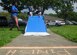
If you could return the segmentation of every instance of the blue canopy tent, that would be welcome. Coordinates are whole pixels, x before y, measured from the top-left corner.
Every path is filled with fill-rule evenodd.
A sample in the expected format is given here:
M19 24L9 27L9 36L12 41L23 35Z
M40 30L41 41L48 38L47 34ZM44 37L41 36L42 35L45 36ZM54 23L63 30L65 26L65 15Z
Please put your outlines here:
M41 35L50 35L47 33L47 29L44 21L44 17L42 16L29 16L28 22L26 28L25 27L25 32L24 36L29 35L38 35L36 36Z

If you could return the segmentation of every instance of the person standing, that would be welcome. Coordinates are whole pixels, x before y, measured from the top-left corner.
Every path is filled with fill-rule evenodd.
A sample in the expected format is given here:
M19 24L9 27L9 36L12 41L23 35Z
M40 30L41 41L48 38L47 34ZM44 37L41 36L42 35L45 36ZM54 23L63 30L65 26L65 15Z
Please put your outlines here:
M15 2L12 3L11 12L11 17L14 24L15 22L15 26L16 25L18 30L20 30L18 22L18 18L17 15L18 17L18 12L17 3ZM14 26L11 26L10 30L12 30Z
M33 16L33 12L34 10L33 6L30 6L28 7L29 11L29 15L32 16Z

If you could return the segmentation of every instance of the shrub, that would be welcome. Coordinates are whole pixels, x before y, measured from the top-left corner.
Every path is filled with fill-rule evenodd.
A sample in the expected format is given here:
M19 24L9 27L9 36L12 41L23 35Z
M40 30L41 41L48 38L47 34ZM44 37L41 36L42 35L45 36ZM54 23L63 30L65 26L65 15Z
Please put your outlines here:
M77 12L68 12L68 20L72 20L77 21Z
M26 20L28 19L28 15L25 13L20 13L19 12L18 17Z
M59 15L57 16L64 19L65 20L70 20L77 21L77 12L69 11L64 13L60 13L56 14Z

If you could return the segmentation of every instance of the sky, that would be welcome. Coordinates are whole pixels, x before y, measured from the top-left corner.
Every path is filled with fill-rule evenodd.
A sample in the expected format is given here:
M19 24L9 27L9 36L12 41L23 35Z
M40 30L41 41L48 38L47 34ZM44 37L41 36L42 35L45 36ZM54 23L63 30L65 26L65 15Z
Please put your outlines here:
M74 3L74 11L77 12L77 3Z
M50 8L47 10L46 9L44 13L47 14L51 13L55 14L55 11ZM77 12L77 3L74 3L74 11ZM2 9L4 8L0 6L0 12L4 12L2 11L7 12ZM26 11L27 11L27 9L25 9L21 12ZM1 3L1 0L0 1Z
M1 0L0 1L1 3Z
M0 7L0 11L3 11L1 5ZM1 0L0 1L1 3Z

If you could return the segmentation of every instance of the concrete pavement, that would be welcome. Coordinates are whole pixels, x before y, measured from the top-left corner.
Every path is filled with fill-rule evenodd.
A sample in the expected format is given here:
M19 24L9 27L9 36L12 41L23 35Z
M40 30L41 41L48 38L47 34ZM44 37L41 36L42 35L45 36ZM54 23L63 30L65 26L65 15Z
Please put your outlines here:
M11 42L5 46L2 47L4 48L0 48L0 55L77 55L77 43L72 42L68 40L63 37L61 37L61 36L54 33L50 31L49 30L50 35L48 36L23 36L23 34L22 34L16 38Z

